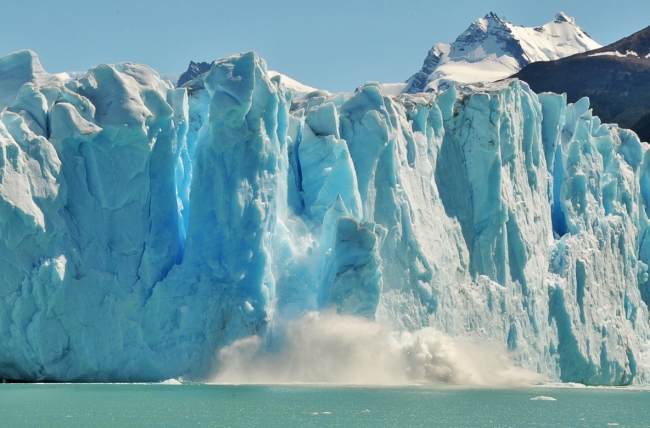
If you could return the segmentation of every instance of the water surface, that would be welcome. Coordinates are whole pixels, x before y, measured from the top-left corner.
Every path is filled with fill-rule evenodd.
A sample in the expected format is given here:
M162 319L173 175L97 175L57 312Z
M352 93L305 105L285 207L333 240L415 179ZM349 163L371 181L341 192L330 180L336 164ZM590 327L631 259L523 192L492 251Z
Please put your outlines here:
M0 427L43 427L133 426L144 427L182 426L257 427L310 427L333 426L358 427L420 427L443 426L466 427L488 426L493 427L534 426L541 427L650 427L650 391L636 389L544 387L503 389L426 386L394 387L341 387L305 385L255 386L188 384L179 385L143 384L1 384L0 389Z

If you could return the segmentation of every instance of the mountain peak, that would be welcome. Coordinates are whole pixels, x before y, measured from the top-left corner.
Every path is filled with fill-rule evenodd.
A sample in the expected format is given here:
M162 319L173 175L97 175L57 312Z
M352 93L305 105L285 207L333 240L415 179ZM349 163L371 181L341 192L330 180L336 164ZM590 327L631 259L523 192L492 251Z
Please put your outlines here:
M179 78L177 83L177 87L181 86L185 83L193 79L210 70L212 64L207 62L198 62L190 61L188 68Z
M489 12L484 18L480 18L470 24L470 25L455 41L454 45L461 45L465 46L459 50L465 50L468 46L481 44L491 35L500 35L505 32L508 32L508 24L500 18L493 12Z
M493 20L499 22L504 22L497 14L491 11L485 15L484 19L489 20Z
M567 15L563 12L561 11L556 14L554 21L556 23L561 23L566 22L576 26L576 22L574 18Z

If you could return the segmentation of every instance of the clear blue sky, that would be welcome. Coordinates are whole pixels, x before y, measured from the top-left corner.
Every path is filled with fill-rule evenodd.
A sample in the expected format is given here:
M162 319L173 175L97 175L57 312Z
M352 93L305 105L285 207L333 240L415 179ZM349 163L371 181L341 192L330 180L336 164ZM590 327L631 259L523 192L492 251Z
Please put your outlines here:
M646 0L541 0L536 2L508 0L319 0L228 0L121 0L105 1L83 0L3 0L0 18L0 57L21 49L31 49L37 53L45 69L50 72L82 71L99 64L128 61L147 64L161 73L183 72L190 60L209 61L234 53L255 50L267 61L269 67L309 85L333 91L349 91L369 80L388 82L404 81L421 67L423 59L433 44L452 41L473 21L491 10L512 23L528 26L540 25L552 20L556 12L561 10L576 18L578 24L600 43L605 45L650 25L650 1Z

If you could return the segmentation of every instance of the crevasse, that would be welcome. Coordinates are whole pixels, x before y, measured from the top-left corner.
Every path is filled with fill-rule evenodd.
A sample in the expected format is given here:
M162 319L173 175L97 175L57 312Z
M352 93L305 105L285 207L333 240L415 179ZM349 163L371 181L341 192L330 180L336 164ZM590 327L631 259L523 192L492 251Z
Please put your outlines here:
M617 385L648 382L650 357L648 353L650 166L647 149L632 132L603 124L591 114L587 98L568 106L564 95L534 94L524 82L510 81L486 87L453 88L439 95L382 96L378 86L368 83L353 94L314 93L294 100L276 78L269 78L264 61L252 52L215 61L208 72L176 90L145 65L100 65L81 78L66 82L43 71L34 54L26 50L0 59L0 267L0 378L25 380L108 381L158 380L181 376L204 379L217 369L216 351L242 338L257 335L271 347L283 323L309 311L328 310L386 323L401 331L432 327L451 336L476 335L505 345L520 365L561 381Z

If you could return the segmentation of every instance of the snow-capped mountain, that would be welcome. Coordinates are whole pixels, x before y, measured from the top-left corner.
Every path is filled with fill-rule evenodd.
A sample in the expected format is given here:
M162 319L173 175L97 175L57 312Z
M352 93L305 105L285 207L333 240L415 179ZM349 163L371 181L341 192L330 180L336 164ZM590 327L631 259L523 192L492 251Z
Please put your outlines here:
M483 18L477 20L451 44L435 44L425 59L422 69L408 80L405 92L413 93L445 89L452 83L467 84L496 81L510 76L531 62L554 60L601 47L583 30L577 25L574 19L561 12L557 14L554 20L542 26L536 27L523 27L504 21L491 11Z

